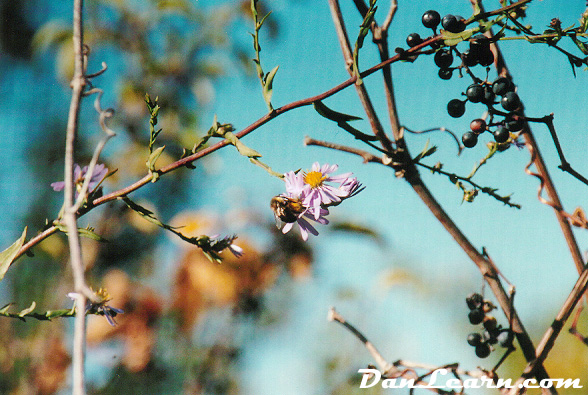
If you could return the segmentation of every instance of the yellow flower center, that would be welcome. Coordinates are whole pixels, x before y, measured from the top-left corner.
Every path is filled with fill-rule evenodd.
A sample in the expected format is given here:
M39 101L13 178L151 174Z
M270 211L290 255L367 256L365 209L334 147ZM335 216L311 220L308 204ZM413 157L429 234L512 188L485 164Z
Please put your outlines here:
M316 171L312 171L310 172L305 174L304 177L304 182L311 186L311 188L317 188L321 186L327 177L320 172Z

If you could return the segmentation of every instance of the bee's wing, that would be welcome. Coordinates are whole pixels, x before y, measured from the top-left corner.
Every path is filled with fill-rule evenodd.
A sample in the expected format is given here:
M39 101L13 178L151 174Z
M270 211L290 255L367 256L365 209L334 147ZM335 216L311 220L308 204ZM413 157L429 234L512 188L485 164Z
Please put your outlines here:
M285 223L285 222L280 219L278 214L276 213L274 213L275 223L276 223L276 227L281 230L284 227Z

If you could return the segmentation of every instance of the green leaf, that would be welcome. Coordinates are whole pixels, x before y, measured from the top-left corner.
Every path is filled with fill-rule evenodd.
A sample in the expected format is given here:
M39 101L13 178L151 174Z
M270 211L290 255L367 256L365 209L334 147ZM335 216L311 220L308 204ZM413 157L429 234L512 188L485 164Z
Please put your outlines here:
M98 234L94 232L94 229L90 227L86 227L88 228L78 228L78 232L81 236L97 241L102 242L106 242L107 240Z
M279 178L284 178L284 176L282 173L278 173L272 170L271 167L264 163L260 161L256 158L250 158L250 161L254 164L262 168L268 172L270 174Z
M52 318L69 316L73 315L73 310L71 309L62 309L58 310L50 310L45 313L45 317L49 318L47 319L52 319Z
M134 202L129 198L127 196L119 197L119 199L123 200L126 205L131 209L140 215L145 219L150 222L158 226L168 230L172 230L176 228L169 225L165 224L156 218L153 212L142 206Z
M266 19L269 17L272 12L273 11L271 11L267 13L257 24L258 29L261 28Z
M19 317L23 317L33 311L36 307L36 303L37 302L33 301L30 307L19 312L18 315Z
M0 281L4 278L5 274L16 256L23 245L25 241L27 228L26 226L20 238L16 240L13 244L6 249L0 253Z
M150 155L146 163L147 167L150 171L154 171L155 169L155 164L165 148L165 146L161 146L153 151Z
M353 135L357 139L364 141L376 141L378 137L366 134L354 128L347 123L349 121L358 120L362 118L337 112L329 108L320 101L315 101L313 105L316 111L322 116L337 123L338 126Z
M13 304L14 303L11 303L7 304L0 309L0 314L6 314L8 310Z
M357 120L361 120L363 118L355 116L342 113L333 110L329 108L323 103L320 101L314 101L313 105L316 111L322 116L337 123L341 122L345 122Z
M241 155L246 156L250 158L257 158L263 156L254 150L248 147L244 144L231 132L225 132L224 136L230 143L236 147L238 151Z
M437 147L433 145L430 149L428 146L429 144L429 140L427 140L426 144L423 150L414 158L414 162L417 162L424 158L432 155L437 151Z
M360 235L367 236L372 239L377 243L381 245L385 244L385 240L382 235L372 228L364 225L353 222L336 222L331 225L331 230L339 232L343 232L355 235Z
M578 38L574 35L572 36L570 36L574 43L580 50L584 55L588 55L588 46L583 42L577 39Z
M588 29L588 11L585 11L582 15L581 19L580 20L580 25L578 29L579 31L579 33L583 33L587 31Z
M273 80L277 71L279 67L279 65L275 67L268 73L267 73L264 79L263 90L263 96L267 104L270 108L271 111L271 100L273 92Z
M102 242L108 241L102 237L94 232L94 229L88 226L87 228L78 228L78 234L83 237ZM67 226L65 224L55 221L53 222L54 226L56 226L58 230L66 234L68 234L67 230Z
M473 34L478 32L481 30L477 27L475 28L469 29L459 33L453 33L443 30L442 31L442 36L444 40L445 45L450 46L454 46L464 41L469 39Z
M257 21L258 12L257 11L257 4L258 0L251 0L251 8L252 14L254 18L255 21Z

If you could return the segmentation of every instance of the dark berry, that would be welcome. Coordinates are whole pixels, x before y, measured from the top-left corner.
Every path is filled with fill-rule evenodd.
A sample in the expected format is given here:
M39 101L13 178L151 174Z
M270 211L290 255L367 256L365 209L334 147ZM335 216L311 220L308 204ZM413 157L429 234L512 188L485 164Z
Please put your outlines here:
M437 11L431 10L429 10L424 13L422 17L422 22L425 27L434 29L439 25L440 21L441 20L440 15Z
M478 58L477 54L473 53L470 51L465 51L461 54L461 58L464 65L468 67L472 67L478 64Z
M468 315L469 320L472 325L476 325L480 324L484 320L485 314L481 309L477 308L470 311ZM470 135L474 136L477 141L477 137L474 133L468 132ZM465 146L465 141L464 144Z
M462 101L458 99L452 99L452 100L448 102L447 109L448 113L451 117L458 118L462 116L465 112L465 101Z
M487 125L485 121L482 119L474 119L470 124L470 128L474 133L479 134L483 133L486 129Z
M479 84L472 84L467 88L466 93L466 98L473 103L477 103L482 101L484 97L485 93L485 91L483 85Z
M444 16L441 22L443 28L447 30L450 30L447 28L451 27L455 27L457 24L457 19L454 15L450 14L448 14Z
M512 346L513 339L514 337L512 331L506 329L501 331L497 337L498 342L502 347L507 348Z
M495 59L493 52L488 49L487 51L481 52L479 53L478 58L479 64L485 67L489 66L494 63L494 59Z
M443 28L449 32L454 33L459 33L465 30L464 17L456 16L449 14L444 16L441 22Z
M441 49L435 53L434 60L435 64L440 68L449 68L453 62L453 56L450 50L445 49Z
M501 104L503 108L507 111L512 111L516 109L520 106L520 100L518 96L515 92L508 92L502 97L501 102Z
M453 73L453 69L449 68L441 68L438 73L439 77L444 80L448 80L451 79Z
M471 52L474 53L478 53L478 54L486 51L490 49L490 43L489 39L485 36L481 34L478 34L470 39L469 46Z
M481 102L486 105L491 106L494 104L495 99L495 95L490 85L485 85L484 88L485 92L484 93L484 97Z
M503 143L509 140L510 134L508 130L504 127L503 126L499 126L493 133L495 141L498 143Z
M475 347L482 343L482 336L478 333L470 333L467 338L467 340L468 344Z
M492 345L497 343L498 342L497 337L499 333L499 331L495 330L487 330L487 329L483 331L482 336L483 342L487 343Z
M462 141L465 147L470 148L472 148L477 144L478 140L477 134L476 134L472 132L465 132L462 137Z
M511 81L505 77L501 77L494 81L492 85L492 89L495 94L499 96L502 96L509 92L510 92L514 91L514 87Z
M510 116L505 119L504 124L506 128L507 129L512 132L516 132L521 130L522 129L524 125L524 121L519 117L518 116L514 117Z
M482 295L478 293L472 293L466 297L466 302L469 309L472 310L481 307L484 301Z
M495 317L491 316L486 316L484 319L483 324L484 328L488 330L488 331L492 331L496 329L497 327L497 321Z
M417 33L412 33L407 37L406 41L407 45L412 48L422 43L423 41L419 34Z
M480 343L482 344L477 345L475 349L475 351L476 355L480 358L485 358L489 356L491 352L490 346L489 345L485 343Z

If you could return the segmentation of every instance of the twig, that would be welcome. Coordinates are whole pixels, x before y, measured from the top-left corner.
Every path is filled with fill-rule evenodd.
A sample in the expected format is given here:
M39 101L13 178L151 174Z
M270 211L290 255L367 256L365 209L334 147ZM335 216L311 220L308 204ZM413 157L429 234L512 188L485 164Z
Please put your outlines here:
M520 389L517 389L517 384L532 376L538 365L544 362L552 348L565 323L572 313L575 307L586 291L588 287L588 267L582 271L580 276L576 282L572 291L569 295L550 327L544 335L537 347L536 352L536 358L528 364L520 378L515 385L515 388L510 392L513 394L521 394Z
M395 100L391 68L387 64L382 70L384 82L385 92L387 103L387 108L392 134L397 144L401 141L402 132L400 127ZM390 8L387 17L382 27L378 27L377 23L374 22L371 27L373 39L374 43L377 45L381 60L389 58L388 37L388 28L396 12L397 8L396 0L392 0ZM356 7L363 17L368 10L364 0L354 0ZM426 46L417 46L418 50ZM407 51L411 53L414 49L412 48ZM441 38L438 35L434 41Z
M510 196L501 196L496 193L494 188L484 187L480 185L473 181L470 176L466 177L444 171L437 167L427 165L417 160L416 164L429 170L433 173L437 173L448 177L450 181L454 183L458 180L466 182L476 189L482 192L511 207L519 209L522 207L518 204L510 202Z
M489 12L485 12L481 5L481 1L471 0L473 5L475 1L480 4L480 13L467 20L466 23L470 23L475 21L487 19L489 17L497 15L504 14L512 10L520 7L532 1L533 0L521 0L517 2L501 8Z
M314 96L292 102L274 110L274 111L263 116L239 132L234 135L238 138L241 138L256 130L278 116L286 112L302 107L311 105L315 102L320 101L332 96L355 83L356 78L355 76L324 92ZM192 163L230 144L227 140L223 140L191 155L182 158L158 170L160 175L168 173ZM152 176L148 174L129 186L90 201L88 206L95 207L127 195L152 182ZM33 247L57 231L57 227L50 227L24 244L14 258L13 263ZM401 55L396 55L360 73L360 77L364 78L369 76L380 70L390 64L400 60ZM409 53L419 50L440 39L440 36L436 36L407 51ZM81 216L87 211L77 213Z
M106 126L105 120L113 115L113 109L102 110L100 102L103 92L101 89L95 88L85 94L98 93L94 103L94 106L99 115L99 123L105 135L99 142L96 147L86 172L83 184L75 204L72 208L73 211L78 211L81 206L86 199L86 195L88 191L91 180L93 176L93 172L102 151L108 140L116 135L116 133ZM106 70L105 66L102 70Z
M349 323L332 307L331 307L328 314L328 321L335 321L341 324L351 332L364 344L366 348L372 356L380 370L386 374L392 374L398 371L397 370L396 367L385 360L385 359L372 343L358 330L354 326Z
M74 285L77 296L76 301L78 308L75 321L74 339L72 361L73 376L72 391L75 395L85 395L84 372L86 323L85 312L86 299L94 296L85 283L84 266L82 259L80 242L77 230L77 210L74 203L74 162L75 142L78 128L80 105L85 85L84 71L83 26L82 14L83 6L83 0L74 0L73 16L74 75L71 83L72 93L67 126L65 157L64 194L64 219L67 229L71 264L74 277Z
M582 272L584 266L584 262L579 248L571 227L566 217L563 213L563 208L556 189L550 176L533 134L528 123L525 120L522 132L527 147L532 155L532 161L538 171L537 176L541 179L549 198L554 204L553 209L577 269L578 273ZM497 44L492 42L491 46L495 55L495 65L498 75L513 80L500 49ZM483 4L478 0L470 0L473 6L478 6L483 13ZM492 40L493 36L491 28L484 34ZM521 112L521 118L526 116Z
M392 0L390 3L390 7L385 19L381 27L382 31L387 33L387 32L392 21L396 13L398 7L397 2L397 0Z
M393 148L390 140L386 135L376 113L366 87L364 83L356 83L355 86L358 96L366 113L374 134L379 140L385 150L392 152ZM353 63L353 55L340 8L338 0L329 0L329 4L334 24L337 32L337 36L342 50L347 70L352 77L355 72L350 68Z
M581 304L577 311L573 321L569 329L570 334L574 335L577 338L586 345L588 345L588 337L582 335L577 329L577 324L580 316L583 310L583 306Z
M504 289L496 272L484 256L480 254L440 205L420 178L415 164L413 163L405 143L404 138L396 110L391 74L386 74L384 79L392 130L397 148L395 158L402 163L405 178L410 184L419 197L452 237L476 265L491 288L507 318L512 321L515 334L527 361L534 359L534 346L515 309L511 306L508 295ZM381 57L385 57L388 52L385 37L377 43ZM408 50L408 52L415 52L427 45L440 39L439 35L415 47ZM540 379L548 377L547 373L541 365L537 372L537 377ZM384 73L390 69L385 66ZM389 165L394 167L394 162Z
M311 138L307 136L304 140L304 145L309 146L321 146L323 147L350 153L357 155L362 157L364 163L372 162L379 163L383 162L382 158L376 156L366 151L329 142L317 140Z
M515 309L511 306L508 295L501 284L498 274L488 262L486 258L480 254L440 205L420 178L419 174L406 146L400 124L397 115L392 83L391 74L386 74L387 63L383 61L385 87L388 103L388 107L392 130L397 148L393 153L394 158L389 165L395 169L397 175L402 175L432 213L436 217L458 244L476 265L491 288L507 318L513 322L513 329L525 357L529 362L535 357L533 343L518 316ZM388 51L385 37L377 37L374 33L374 38L377 42L381 58L386 58ZM414 53L440 39L440 36L436 36L406 51ZM541 365L537 370L537 378L540 380L548 377L547 373Z
M404 360L398 360L392 364L386 361L386 360L377 349L365 336L365 335L351 324L340 314L332 307L331 307L328 313L328 320L337 322L343 326L362 342L376 363L377 367L385 377L405 377L409 372L414 374L415 378L415 384L420 384L425 385L425 389L428 389L436 393L444 393L439 388L427 387L427 382L422 380L441 368L449 370L461 381L458 375L465 375L476 378L481 378L488 375L480 370L474 371L459 369L458 364L450 364L442 366L436 366L427 364L415 363ZM427 370L427 373L419 376L416 373L416 369ZM411 393L415 388L411 387ZM496 376L492 378L496 380Z
M407 132L413 134L424 134L438 131L447 133L452 136L456 143L458 147L458 156L460 155L464 148L461 144L460 141L454 132L444 127L439 127L422 130L418 131L412 130L406 127L407 126L402 126L402 129Z
M588 185L588 179L573 169L569 163L566 159L558 138L553 121L553 114L549 115L538 121L545 123L549 130L558 154L561 163L558 167L563 171L568 173L583 183Z

